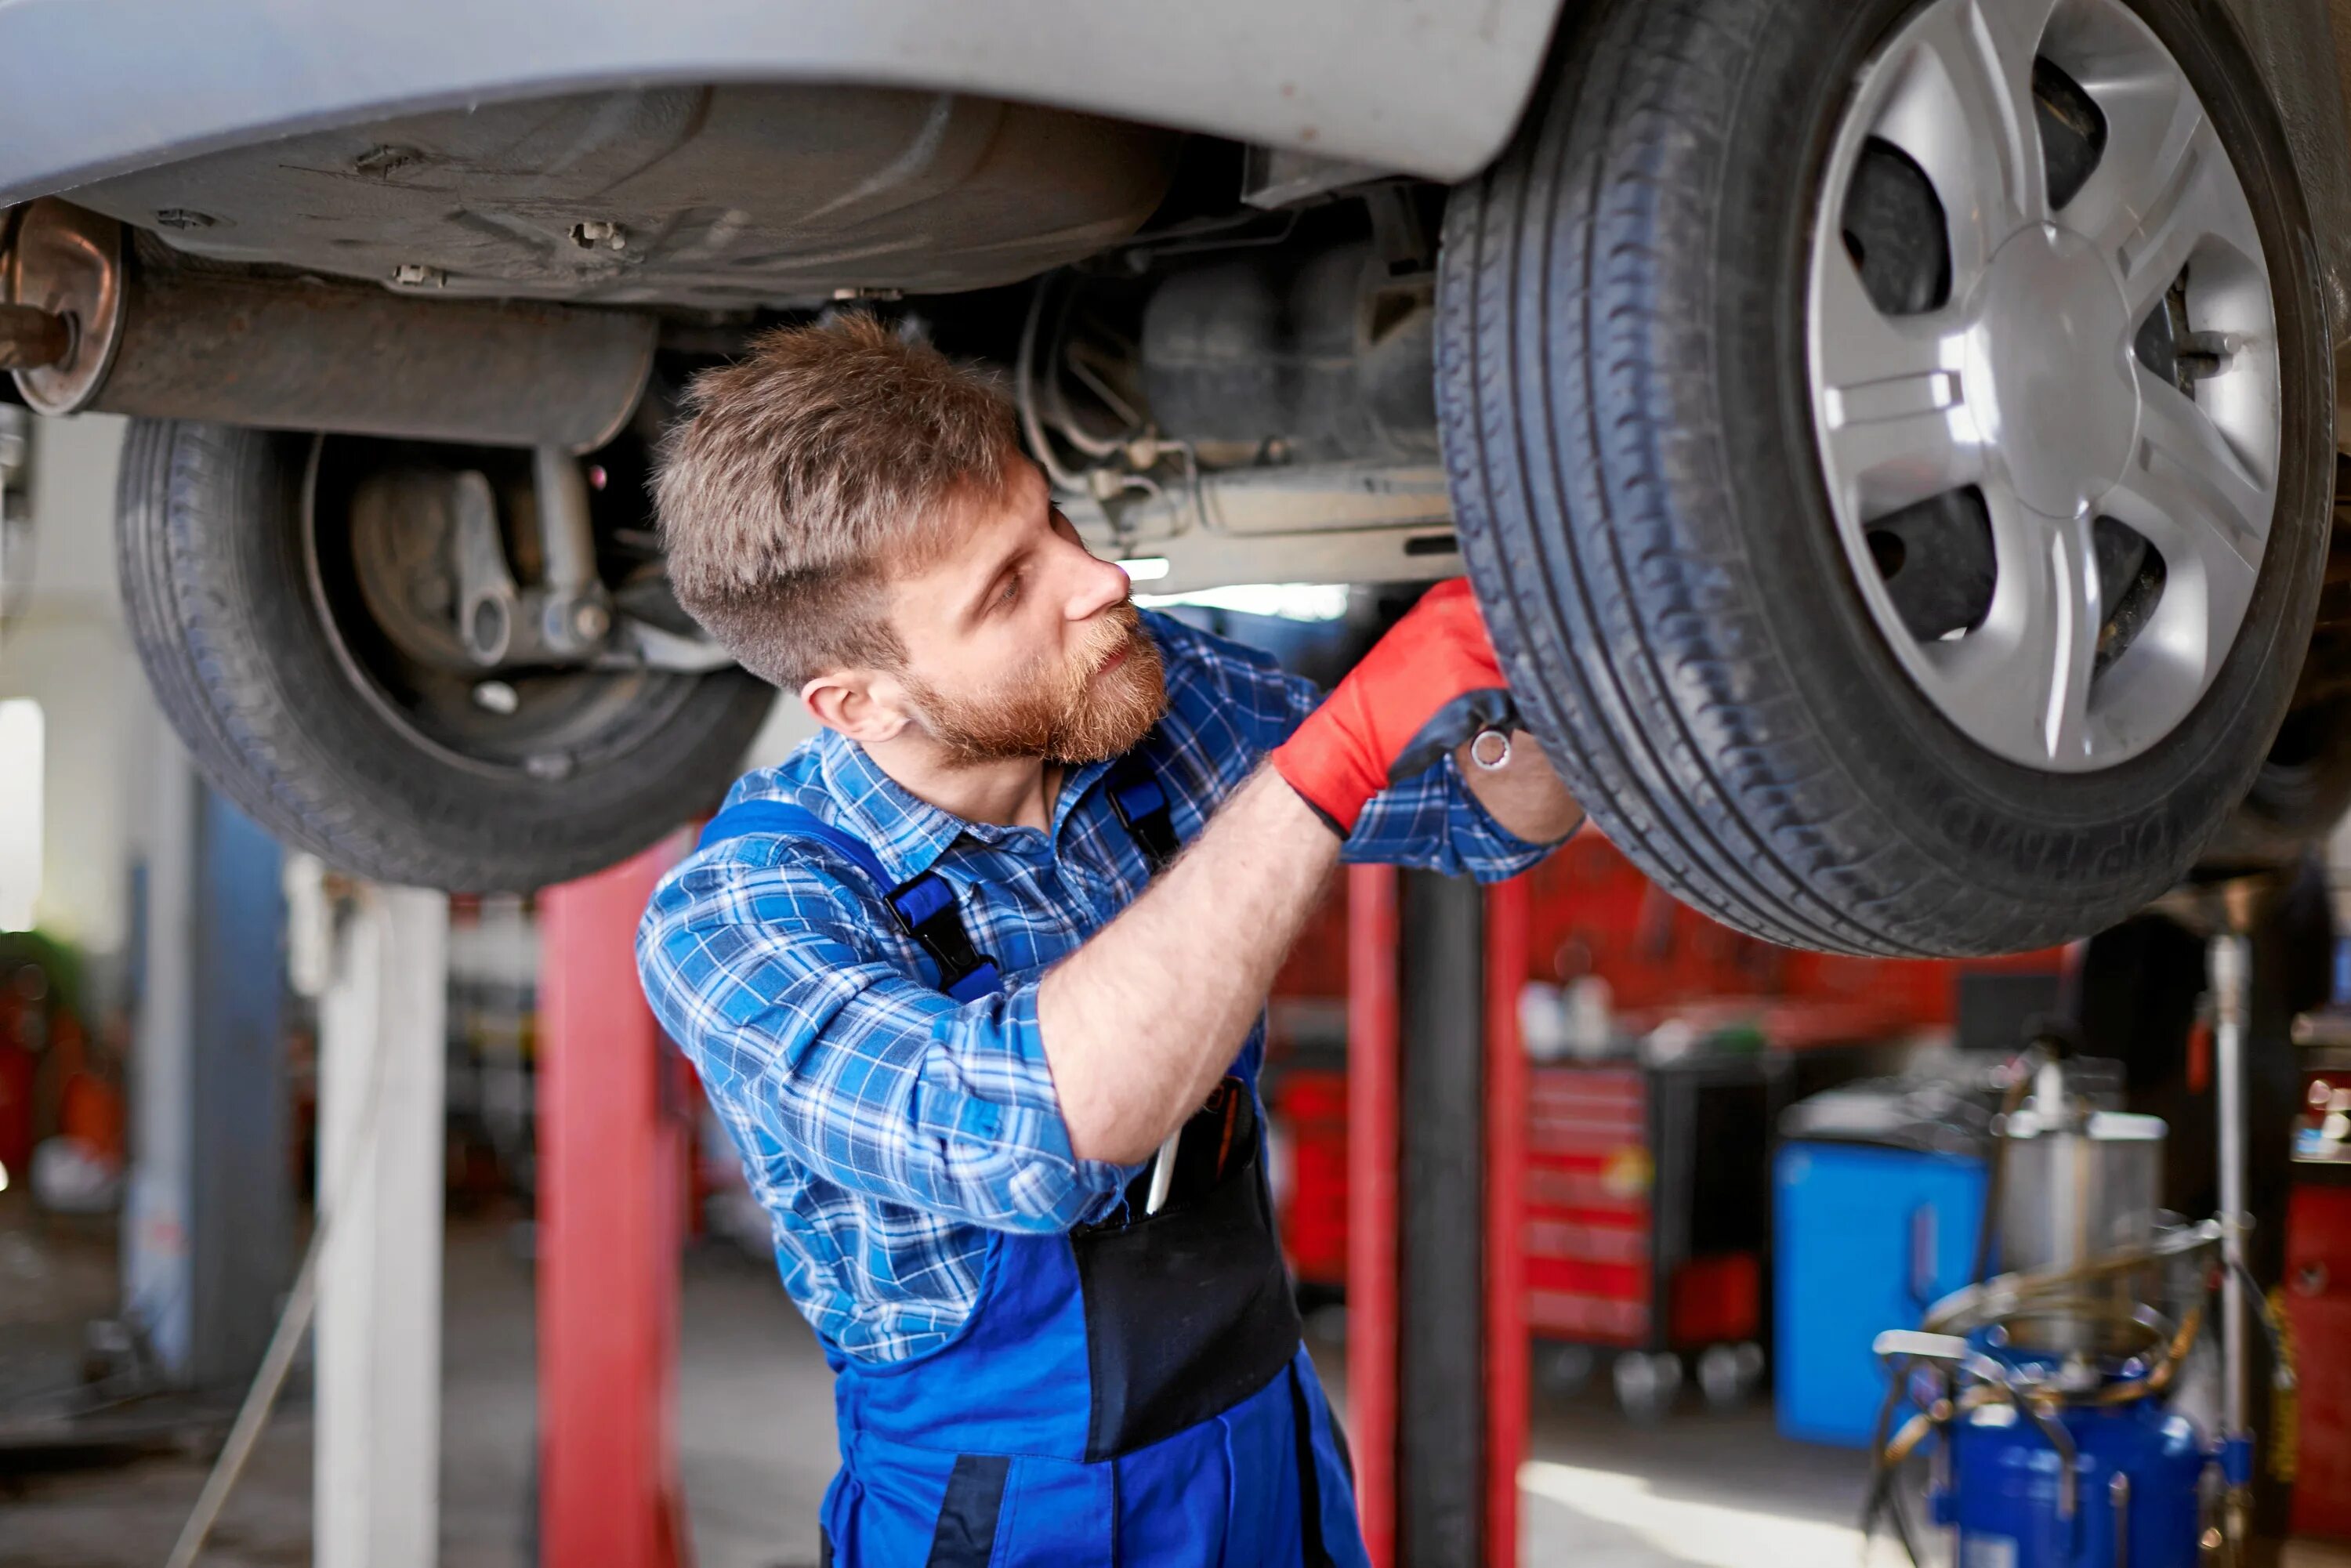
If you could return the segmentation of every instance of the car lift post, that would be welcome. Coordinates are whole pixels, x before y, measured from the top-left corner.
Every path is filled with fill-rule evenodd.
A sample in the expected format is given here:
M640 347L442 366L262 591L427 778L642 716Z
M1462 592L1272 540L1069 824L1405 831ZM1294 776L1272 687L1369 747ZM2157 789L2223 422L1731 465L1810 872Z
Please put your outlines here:
M674 1110L663 1038L640 989L633 956L633 934L655 883L681 849L675 838L602 873L543 892L539 901L542 939L538 1091L538 1241L540 1410L538 1561L549 1564L597 1563L606 1568L684 1568L692 1556L676 1459L674 1414L687 1132Z
M1526 1315L1524 1225L1530 1072L1519 1020L1519 999L1529 972L1532 907L1531 883L1523 874L1487 889L1485 915L1485 1065L1486 1378L1487 1409L1486 1520L1489 1563L1515 1564L1519 1559L1519 1469L1525 1457L1530 1420L1529 1335Z
M141 967L131 1106L131 1165L121 1230L122 1309L171 1382L196 1389L243 1388L261 1363L280 1301L294 1272L294 1185L286 1156L289 1112L281 1012L284 910L281 851L266 833L200 779L174 740L157 736L139 904Z
M1347 870L1348 998L1347 1002L1348 1185L1346 1292L1348 1413L1359 1516L1374 1568L1394 1568L1396 1359L1395 1182L1397 1058L1396 871L1387 866L1360 865Z
M332 903L310 864L302 905L315 914L318 969L319 1057L318 1176L325 1236L319 1259L315 1326L313 1510L315 1568L427 1568L439 1560L444 1147L445 989L449 900L441 893L357 883Z
M1527 1437L1527 1391L1520 1197L1523 1189L1526 1069L1517 1025L1517 996L1526 970L1530 907L1526 884L1517 880L1483 894L1466 879L1364 866L1349 871L1349 1099L1348 1414L1353 1439L1359 1510L1374 1563L1384 1568L1459 1563L1512 1563L1517 1558L1517 1472Z

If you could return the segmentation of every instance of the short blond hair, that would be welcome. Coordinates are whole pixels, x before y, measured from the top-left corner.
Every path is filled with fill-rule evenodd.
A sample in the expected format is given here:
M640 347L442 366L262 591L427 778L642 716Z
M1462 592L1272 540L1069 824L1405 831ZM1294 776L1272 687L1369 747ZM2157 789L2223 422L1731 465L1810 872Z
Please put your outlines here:
M1013 411L991 378L859 312L825 322L777 329L755 338L743 360L695 376L658 455L653 488L671 585L679 603L751 672L789 690L831 667L900 668L904 650L883 612L885 564L901 568L935 559L946 522L960 499L1001 496L1019 455Z

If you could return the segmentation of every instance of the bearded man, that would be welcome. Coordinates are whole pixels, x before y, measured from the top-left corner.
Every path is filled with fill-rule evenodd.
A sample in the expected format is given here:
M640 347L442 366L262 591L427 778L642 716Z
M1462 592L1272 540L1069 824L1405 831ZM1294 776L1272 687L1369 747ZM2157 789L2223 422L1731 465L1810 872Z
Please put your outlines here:
M697 380L655 480L671 580L680 601L749 669L797 696L822 729L781 766L743 778L694 853L658 886L639 933L639 967L656 1013L695 1064L771 1221L780 1274L834 1368L841 1467L822 1506L826 1561L851 1565L1364 1563L1343 1446L1304 1350L1272 1224L1257 1082L1267 988L1341 857L1499 878L1530 867L1577 825L1581 812L1531 743L1509 737L1507 690L1466 584L1433 589L1325 700L1262 655L1134 607L1123 571L1091 555L1017 444L1013 413L989 381L865 317L769 333L739 362Z

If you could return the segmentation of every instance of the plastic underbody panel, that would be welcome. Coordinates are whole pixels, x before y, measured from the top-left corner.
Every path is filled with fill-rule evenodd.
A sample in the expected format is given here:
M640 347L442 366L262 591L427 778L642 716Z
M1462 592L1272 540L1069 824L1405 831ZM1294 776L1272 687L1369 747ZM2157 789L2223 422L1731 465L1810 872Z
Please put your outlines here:
M84 186L74 201L158 234L179 251L220 261L272 263L383 283L403 276L451 293L729 309L815 302L843 287L933 292L1008 284L1087 256L1134 231L1165 193L1181 138L1168 131L1061 110L947 94L872 88L751 85L602 91L416 116L237 148Z

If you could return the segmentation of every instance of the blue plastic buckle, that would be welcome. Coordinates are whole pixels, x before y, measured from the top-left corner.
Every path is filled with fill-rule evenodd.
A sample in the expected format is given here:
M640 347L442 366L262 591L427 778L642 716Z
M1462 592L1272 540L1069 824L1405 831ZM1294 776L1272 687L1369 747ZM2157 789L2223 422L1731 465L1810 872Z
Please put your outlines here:
M938 967L941 990L958 1002L969 1002L998 991L1001 985L1000 970L992 956L978 952L961 919L953 889L939 873L925 872L890 890L886 898L904 928Z

